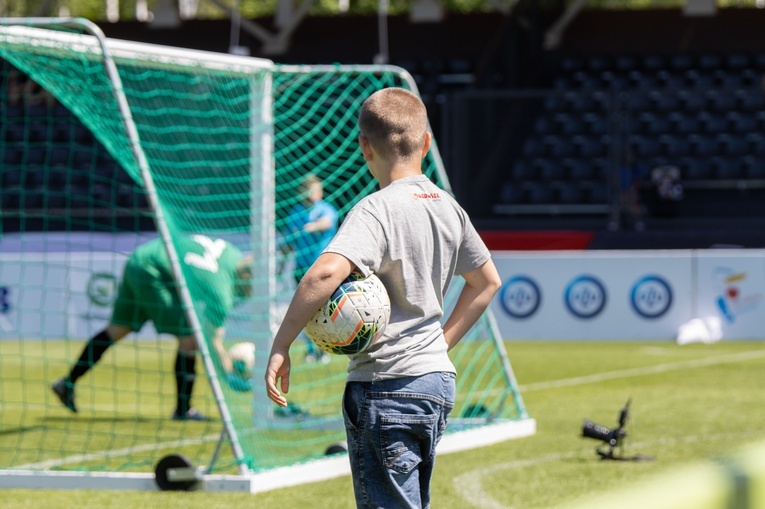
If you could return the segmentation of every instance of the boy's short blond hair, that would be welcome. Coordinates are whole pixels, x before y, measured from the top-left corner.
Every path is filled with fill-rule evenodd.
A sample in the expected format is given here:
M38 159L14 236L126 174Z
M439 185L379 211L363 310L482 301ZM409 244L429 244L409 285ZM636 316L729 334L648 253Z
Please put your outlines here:
M386 88L376 92L366 99L362 105L358 121L361 135L367 138L371 146L383 157L389 159L409 159L413 157L420 157L427 130L427 112L425 106L418 96L404 88Z

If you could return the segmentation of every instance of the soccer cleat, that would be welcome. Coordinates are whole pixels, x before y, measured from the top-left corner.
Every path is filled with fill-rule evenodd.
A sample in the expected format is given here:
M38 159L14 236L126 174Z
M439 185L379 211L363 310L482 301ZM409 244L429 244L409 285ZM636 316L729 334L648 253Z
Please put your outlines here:
M76 413L77 409L74 402L74 385L66 380L64 377L51 384L51 388L63 405L71 411Z
M176 421L209 421L210 419L193 408L190 408L184 415L180 414L177 409L172 415L172 419Z

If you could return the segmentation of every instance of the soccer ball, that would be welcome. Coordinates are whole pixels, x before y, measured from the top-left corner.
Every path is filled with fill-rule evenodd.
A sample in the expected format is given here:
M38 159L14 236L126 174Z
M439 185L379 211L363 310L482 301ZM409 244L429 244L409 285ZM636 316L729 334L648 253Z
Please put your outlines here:
M233 365L233 373L245 380L249 380L251 377L255 362L255 345L250 342L240 342L232 346L228 351L228 353Z
M360 353L372 346L388 324L390 317L390 302L388 294L380 279L373 274L366 278L359 271L354 271L338 288L308 323L305 328L305 332L309 339L321 349L332 354L349 355Z

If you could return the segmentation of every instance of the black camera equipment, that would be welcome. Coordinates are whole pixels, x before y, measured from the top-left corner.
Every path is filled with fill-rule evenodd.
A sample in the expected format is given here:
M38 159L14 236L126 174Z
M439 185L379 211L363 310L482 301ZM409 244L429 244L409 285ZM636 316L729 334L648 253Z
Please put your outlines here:
M585 419L582 429L582 436L588 438L599 440L608 445L608 451L601 447L596 449L597 454L604 460L637 461L651 461L653 458L641 455L627 457L620 454L618 455L614 452L618 448L623 451L623 443L627 436L625 426L629 418L629 409L631 402L630 398L620 412L618 420L618 427L612 429L605 426L599 425L589 420Z

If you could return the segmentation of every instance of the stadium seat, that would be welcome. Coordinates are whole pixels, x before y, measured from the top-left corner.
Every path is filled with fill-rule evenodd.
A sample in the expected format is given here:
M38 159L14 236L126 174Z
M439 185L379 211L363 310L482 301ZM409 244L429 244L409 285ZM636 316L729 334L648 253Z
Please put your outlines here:
M646 111L639 114L639 119L643 127L642 131L651 134L660 134L669 132L671 129L671 124L668 115L663 112L658 113Z
M691 181L706 180L712 178L712 168L709 159L697 157L688 157L680 160L680 166L683 179Z
M597 158L590 161L589 162L594 172L594 178L597 180L601 180L605 182L609 180L609 174L611 170L611 164L609 160L605 158Z
M692 152L692 147L687 136L683 135L665 134L660 137L660 143L664 146L664 151L668 156L677 157L690 155Z
M64 165L70 162L70 152L69 147L65 146L53 146L48 152L48 159L50 164L55 165Z
M661 146L657 138L653 136L648 136L634 135L630 137L629 143L637 153L641 158L657 156L661 153Z
M727 71L729 70L717 69L713 74L717 87L721 88L729 93L733 93L733 90L740 89L743 85L743 79L737 72Z
M730 180L731 179L738 179L741 175L740 169L741 165L739 160L734 158L716 157L711 159L714 177L718 179Z
M609 191L607 183L600 181L592 181L589 187L589 197L588 202L594 204L604 204L608 203L609 199Z
M620 91L625 89L629 87L630 83L628 78L625 75L608 70L604 71L600 74L600 78L603 82L607 88L614 90Z
M0 205L4 211L14 210L18 210L20 206L20 199L22 192L18 187L3 187L0 194Z
M680 106L680 102L676 93L672 91L658 90L650 92L650 96L654 109L661 111L668 112L678 110Z
M639 112L645 111L651 107L651 102L649 93L639 90L631 90L626 95L626 106L630 111Z
M675 111L675 112L670 113L670 121L673 126L674 131L680 134L689 134L701 131L701 124L696 115L692 113L680 112Z
M643 90L651 90L659 87L659 79L653 74L648 74L638 70L633 70L628 73L628 78L630 82L630 87Z
M577 112L581 112L592 111L596 109L595 103L589 91L569 91L564 94L564 98L566 103L567 109Z
M745 136L749 146L749 153L753 155L765 155L765 136L759 133L752 133Z
M741 53L728 53L725 57L725 64L729 69L734 70L739 70L743 69L747 67L751 64L751 59L748 55Z
M554 115L553 119L558 131L565 134L579 134L585 131L585 126L582 119L582 116L578 114L564 113L558 113Z
M700 90L682 90L679 94L679 98L682 106L685 110L692 111L701 111L707 109L707 100L705 92Z
M715 86L715 81L712 74L700 71L696 69L689 69L684 73L686 81L689 87L700 90L707 90Z
M566 168L570 179L574 181L580 181L589 180L595 178L595 169L588 159L581 160L579 159L567 159L563 161L564 168Z
M746 155L749 150L749 143L744 135L734 134L720 134L718 137L723 153L730 156L739 156Z
M720 153L720 149L719 142L716 136L709 134L705 135L701 134L690 135L689 139L693 147L694 155L703 156L712 156Z
M22 161L23 152L21 149L5 144L4 143L0 149L2 152L2 163L4 167L20 164Z
M582 189L578 183L569 181L561 182L558 186L558 202L564 204L579 204L584 202L584 194Z
M569 157L575 154L575 147L570 137L562 135L549 135L544 138L544 144L547 148L547 150L553 157Z
M746 134L754 131L758 129L758 121L756 117L748 112L731 111L727 116L728 123L732 132L743 134Z
M720 55L714 54L701 54L697 59L697 64L699 68L705 71L712 71L720 68L723 64L723 59Z
M761 156L747 156L742 159L742 172L745 178L752 179L765 179L765 157Z
M526 202L532 204L548 204L553 203L553 191L549 184L545 182L532 182L527 185Z
M642 64L643 68L649 71L654 73L665 68L667 64L665 58L659 55L645 55L642 60Z
M576 88L587 91L601 88L604 86L598 77L587 71L577 71L572 75L572 79Z
M735 109L737 104L737 100L733 91L729 90L710 90L707 95L711 109L720 112L728 112Z
M765 107L765 97L761 91L756 89L750 89L746 90L740 90L735 93L738 104L738 109L745 111L752 111L759 110Z
M603 71L607 69L611 68L612 64L611 59L606 56L594 56L587 59L586 66L589 70L597 72Z
M3 138L6 142L13 143L17 143L24 142L26 135L26 129L24 125L16 123L8 122L4 122L2 125L3 134Z
M670 68L678 71L684 71L693 67L695 63L692 57L688 55L684 54L675 54L670 57L668 62Z
M565 176L565 170L560 162L556 159L537 159L534 163L537 169L536 172L539 176L541 180L545 181L562 180Z
M627 73L636 69L639 67L638 59L633 56L628 55L617 56L614 62L614 66L617 70L622 72Z
M698 118L704 132L714 134L727 132L728 128L727 116L723 113L703 111L698 114Z
M761 84L763 76L762 72L756 69L752 68L746 68L741 70L739 74L743 82L743 86L746 87L759 88Z
M69 169L66 166L60 165L56 166L51 166L48 172L48 178L47 185L49 190L53 190L58 191L64 188L67 182Z
M666 70L661 70L656 73L657 81L661 87L674 90L677 89L683 89L687 87L687 84L683 75L679 73Z
M567 107L567 104L562 93L553 93L548 95L544 103L544 109L549 112L565 111ZM566 87L565 90L569 90Z
M586 114L582 117L584 122L587 127L587 131L592 134L605 134L609 132L609 119L607 114L603 113L595 113L591 112Z
M573 142L576 147L577 154L581 157L598 157L606 154L609 141L607 135L601 138L597 138L589 136L575 136Z

